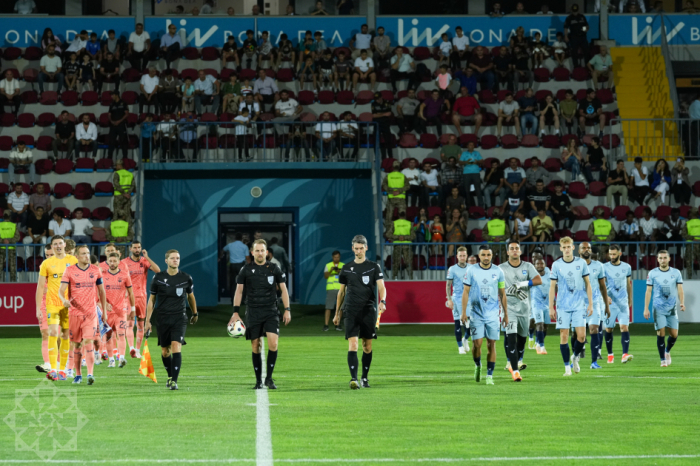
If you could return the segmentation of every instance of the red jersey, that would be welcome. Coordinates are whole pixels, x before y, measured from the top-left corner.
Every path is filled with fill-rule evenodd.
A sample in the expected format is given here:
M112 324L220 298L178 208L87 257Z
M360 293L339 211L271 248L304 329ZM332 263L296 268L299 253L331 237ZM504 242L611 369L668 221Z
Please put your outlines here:
M123 263L127 268L131 277L131 281L133 285L133 290L135 297L145 297L147 294L147 275L151 265L150 261L142 256L138 261L134 261L131 256L121 262L120 267Z
M102 274L99 268L94 265L90 265L84 270L80 268L78 263L67 268L64 273L61 282L68 284L69 299L71 304L69 311L70 314L88 315L94 315L96 312L95 302L98 295L97 285L102 284Z
M108 269L102 276L105 289L107 302L112 306L112 310L116 312L124 312L126 309L126 300L125 302L126 289L132 287L132 283L128 271L122 269L118 269L117 273L113 273Z

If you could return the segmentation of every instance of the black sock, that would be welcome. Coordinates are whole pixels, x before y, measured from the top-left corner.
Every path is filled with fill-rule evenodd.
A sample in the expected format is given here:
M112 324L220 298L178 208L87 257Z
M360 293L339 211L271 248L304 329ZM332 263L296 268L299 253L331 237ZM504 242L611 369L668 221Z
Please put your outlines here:
M363 352L362 359L362 379L367 379L372 360L372 352L366 353Z
M257 382L261 382L262 380L262 358L260 353L252 353L252 357L253 365Z
M660 358L663 362L665 359L665 340L663 336L658 336L657 334L657 347L660 357Z
M677 340L677 336L676 338L669 336L668 339L667 345L665 351L666 353L670 353L670 352L672 348L676 342Z
M613 354L613 334L612 332L608 332L606 331L605 335L605 339L606 347L608 354L609 355Z
M524 351L527 340L527 337L521 336L522 335L517 335L517 343L518 359L521 360L524 356Z
M180 353L172 353L172 376L173 382L177 382L182 362L182 354Z
M508 357L509 353L508 348L509 350L508 335L505 335L507 336L503 339L504 343L504 348L506 356Z
M518 370L518 362L517 339L516 340L517 334L507 334L506 337L507 356L512 368L514 371Z
M356 380L357 378L358 359L357 355L357 351L348 351L348 364L350 371L351 375L351 379Z
M168 378L172 378L171 371L172 373L171 368L172 363L171 356L166 357L162 357L163 364L168 374Z
M278 351L276 351L268 350L267 357L267 373L266 378L271 378L275 366L278 353Z

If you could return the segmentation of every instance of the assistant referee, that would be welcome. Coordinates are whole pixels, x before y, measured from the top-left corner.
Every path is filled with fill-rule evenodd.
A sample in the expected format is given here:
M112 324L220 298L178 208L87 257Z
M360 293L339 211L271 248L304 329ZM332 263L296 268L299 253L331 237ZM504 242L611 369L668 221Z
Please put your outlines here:
M377 338L376 327L377 312L382 313L386 310L386 289L384 285L384 279L379 264L366 259L367 241L363 235L356 235L352 241L352 248L356 258L343 266L339 278L340 288L337 299L336 312L333 323L339 325L343 310L345 311L345 326L346 338L349 342L348 359L348 365L351 374L350 389L371 388L367 378L372 359L372 340ZM362 339L363 349L361 386L357 379L358 356L358 337ZM380 301L378 307L376 301L378 289Z
M262 372L261 337L266 336L268 342L267 365L267 371L264 385L269 389L277 389L272 376L276 362L278 351L279 325L279 313L277 297L277 288L279 287L285 311L283 315L283 321L286 326L291 320L289 296L285 282L285 275L278 266L267 261L267 242L263 239L258 239L253 242L253 253L254 261L243 266L237 277L237 285L234 297L234 311L229 323L230 325L240 320L239 312L244 290L246 294L246 339L251 340L252 350L252 358L256 379L255 389L263 389Z
M166 270L156 274L151 285L151 295L148 302L146 320L144 330L146 335L150 334L151 326L150 320L155 308L158 312L157 323L158 343L162 350L162 360L168 374L167 388L171 390L178 390L177 382L182 363L182 345L186 345L185 336L188 321L186 312L187 302L192 310L191 324L196 324L198 317L196 302L193 292L193 281L190 275L179 270L180 256L178 250L170 249L165 254Z

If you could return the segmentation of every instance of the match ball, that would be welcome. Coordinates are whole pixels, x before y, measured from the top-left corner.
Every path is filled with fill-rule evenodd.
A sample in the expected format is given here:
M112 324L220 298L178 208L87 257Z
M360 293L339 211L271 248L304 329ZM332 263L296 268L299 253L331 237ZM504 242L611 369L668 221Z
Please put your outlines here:
M245 333L245 327L243 323L239 320L234 323L228 325L227 329L229 336L234 338L238 338L244 335Z

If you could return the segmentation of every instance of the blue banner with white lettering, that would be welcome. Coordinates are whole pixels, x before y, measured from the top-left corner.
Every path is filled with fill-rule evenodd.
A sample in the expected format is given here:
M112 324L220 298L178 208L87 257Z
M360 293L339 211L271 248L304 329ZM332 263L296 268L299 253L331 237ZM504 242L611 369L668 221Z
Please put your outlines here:
M263 31L268 31L273 44L277 45L280 34L285 33L295 46L303 39L306 31L316 32L321 31L328 46L334 47L347 46L350 39L360 31L361 26L367 22L365 17L359 16L314 16L310 17L286 16L275 17L271 16L260 16L257 20L257 27L259 35Z
M635 15L623 14L621 15L609 15L609 38L616 41L619 46L661 45L661 15ZM664 24L666 31L667 40L670 45L700 45L700 15L676 14L663 14Z
M148 17L145 21L145 30L149 32L152 40L158 39L165 34L169 25L174 23L178 28L178 33L182 39L185 47L194 47L198 48L211 46L222 47L229 35L235 35L239 45L246 39L246 30L255 30L255 19L252 17L195 17L191 16L181 17L164 16L162 17Z
M41 47L41 41L45 28L50 28L55 35L62 43L71 42L80 31L84 29L90 33L95 32L101 40L107 39L109 29L114 30L117 38L128 39L130 33L134 31L135 21L134 17L94 17L31 16L0 17L0 47L17 47L24 48L34 46Z
M556 32L564 32L565 15L532 15L528 16L507 16L496 18L481 16L377 16L377 27L383 26L387 35L391 38L393 46L400 45L409 47L420 46L434 47L439 45L442 33L447 33L451 40L455 35L455 26L461 26L464 32L469 38L471 47L478 45L493 47L507 44L517 28L521 26L525 28L525 35L531 37L537 32L541 33L543 42L551 43L556 40ZM599 20L598 15L586 15L590 28L588 35L589 40L599 38Z

